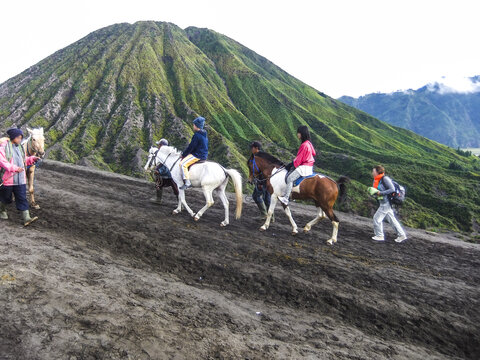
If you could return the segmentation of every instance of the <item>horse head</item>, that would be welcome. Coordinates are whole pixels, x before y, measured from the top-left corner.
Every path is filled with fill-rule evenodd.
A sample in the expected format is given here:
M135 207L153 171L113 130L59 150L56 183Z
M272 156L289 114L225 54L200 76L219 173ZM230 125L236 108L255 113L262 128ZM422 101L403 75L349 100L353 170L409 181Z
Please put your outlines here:
M43 127L31 129L32 128L27 127L27 130L29 134L30 138L30 144L27 144L29 151L30 151L35 154L42 158L45 156L45 149L44 151L45 145L44 131Z
M265 152L262 151L255 154L256 155L252 154L247 163L249 170L249 177L248 181L251 183L262 175L267 178L271 175L274 168L282 168L286 165L284 163L273 156Z
M148 169L155 165L156 161L154 161L157 155L159 149L157 147L153 146L152 146L149 151L149 155L148 156L147 161L144 168L145 171L148 171Z
M258 178L262 173L259 167L258 168L257 160L254 154L253 153L247 161L247 166L249 170L249 175L248 180L247 180L249 184L252 184L255 178Z

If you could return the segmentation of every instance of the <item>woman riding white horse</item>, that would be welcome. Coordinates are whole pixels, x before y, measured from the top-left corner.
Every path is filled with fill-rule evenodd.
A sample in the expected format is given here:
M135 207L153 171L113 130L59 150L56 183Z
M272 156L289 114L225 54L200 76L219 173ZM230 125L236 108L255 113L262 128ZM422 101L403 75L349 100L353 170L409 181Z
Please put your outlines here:
M234 169L226 169L219 164L215 162L208 161L196 164L190 167L189 172L189 179L192 187L202 188L206 201L206 205L195 214L185 201L185 190L181 188L184 183L183 172L180 166L182 157L182 153L173 147L167 146L163 146L159 149L156 147L150 147L149 156L145 167L145 171L154 168L159 164L163 164L170 170L173 180L179 188L178 205L172 214L179 214L183 206L196 222L198 221L205 211L214 204L213 195L213 191L216 189L225 209L225 218L220 225L226 227L229 223L229 203L225 191L229 177L232 178L235 190L236 198L236 213L235 218L240 219L242 210L242 181L240 173Z

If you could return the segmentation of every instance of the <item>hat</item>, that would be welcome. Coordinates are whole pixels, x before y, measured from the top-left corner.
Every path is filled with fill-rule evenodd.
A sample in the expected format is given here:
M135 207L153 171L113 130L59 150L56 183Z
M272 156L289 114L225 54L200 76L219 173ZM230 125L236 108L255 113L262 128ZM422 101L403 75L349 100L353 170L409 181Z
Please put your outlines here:
M197 117L193 122L198 128L203 129L205 124L205 118L201 117Z
M169 141L163 138L161 139L160 140L156 142L156 145L168 146L169 143L167 142Z
M253 141L250 145L250 148L254 148L254 147L260 150L262 149L262 147L261 143L257 141Z
M23 137L24 135L21 129L17 128L12 128L8 130L7 129L7 133L10 139L10 140L14 140L16 137L21 136Z

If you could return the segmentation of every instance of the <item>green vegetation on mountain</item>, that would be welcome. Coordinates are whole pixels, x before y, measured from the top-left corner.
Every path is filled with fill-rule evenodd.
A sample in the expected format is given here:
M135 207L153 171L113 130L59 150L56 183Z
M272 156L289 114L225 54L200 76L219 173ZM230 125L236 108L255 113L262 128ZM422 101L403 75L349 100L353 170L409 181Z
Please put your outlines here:
M338 100L357 108L393 125L408 129L428 138L455 148L480 147L480 92L455 92L450 89L445 89L443 84L435 83L423 87L417 90L401 91L388 94L380 93L375 93L356 98L345 96ZM480 76L468 79L474 84L480 84Z
M184 30L170 23L140 22L133 24L118 24L101 29L57 52L13 78L0 85L0 129L15 125L45 126L50 158L135 175L140 175L146 152L154 140L164 137L180 148L186 145L192 135L191 120L199 115L206 116L211 146L210 157L224 164L247 172L248 143L253 140L261 140L268 151L286 161L291 159L299 144L295 132L298 125L307 124L312 130L313 142L318 151L317 165L319 170L335 177L342 174L352 178L347 202L342 209L369 216L375 204L366 195L366 187L371 184L370 169L374 165L381 162L397 180L408 187L408 201L402 210L404 221L409 225L426 228L446 228L471 232L480 220L480 161L472 156L465 156L448 147L426 139L410 131L392 126L323 94L291 76L264 58L231 39L208 29L188 28Z

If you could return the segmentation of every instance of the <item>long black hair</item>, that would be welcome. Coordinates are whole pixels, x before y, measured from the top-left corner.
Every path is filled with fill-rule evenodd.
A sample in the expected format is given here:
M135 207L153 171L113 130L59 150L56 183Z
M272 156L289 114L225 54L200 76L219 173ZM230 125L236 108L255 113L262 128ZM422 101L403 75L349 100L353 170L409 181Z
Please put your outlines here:
M309 141L311 141L310 133L308 127L306 126L301 126L297 128L297 133L301 134L301 141L302 143L308 140Z

